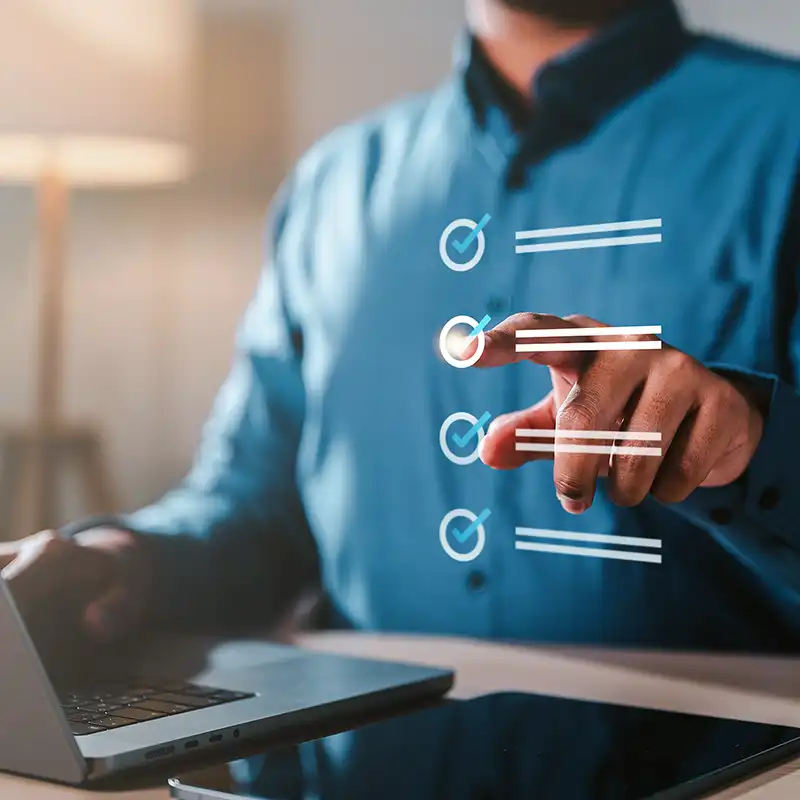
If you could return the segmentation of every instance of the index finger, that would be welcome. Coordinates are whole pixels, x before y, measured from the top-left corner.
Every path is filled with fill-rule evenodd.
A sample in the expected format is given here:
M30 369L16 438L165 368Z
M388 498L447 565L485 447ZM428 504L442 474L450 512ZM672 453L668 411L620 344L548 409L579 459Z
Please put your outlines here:
M563 345L584 343L592 339L591 328L606 327L585 318L566 319L552 315L535 313L518 313L508 318L486 333L484 353L476 365L479 369L497 367L527 361L557 369L581 371L590 359L590 353L566 349ZM535 352L531 352L522 333L527 331L535 332L541 341ZM579 336L574 333L565 336L559 335L560 331L574 331L579 328L586 328L586 335Z

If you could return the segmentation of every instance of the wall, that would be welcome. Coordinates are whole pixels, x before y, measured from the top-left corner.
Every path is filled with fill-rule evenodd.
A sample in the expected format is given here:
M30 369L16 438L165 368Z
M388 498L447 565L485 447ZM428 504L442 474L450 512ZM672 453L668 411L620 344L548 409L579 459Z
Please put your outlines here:
M758 46L766 46L795 55L800 55L800 5L794 0L680 0L692 22L698 26L710 29L722 35L735 37Z
M97 418L108 434L114 476L123 506L132 508L155 497L183 474L216 389L226 371L236 322L252 290L258 273L264 210L271 192L293 158L327 129L402 92L427 88L449 69L451 41L461 23L461 0L204 0L206 47L215 67L204 72L204 119L200 175L190 186L174 190L83 194L76 199L73 216L69 304L67 410L72 416ZM34 233L30 192L20 189L1 189L0 198L0 341L4 345L0 372L0 418L22 419L32 396L34 308ZM800 10L794 0L697 0L688 4L693 22L800 52Z

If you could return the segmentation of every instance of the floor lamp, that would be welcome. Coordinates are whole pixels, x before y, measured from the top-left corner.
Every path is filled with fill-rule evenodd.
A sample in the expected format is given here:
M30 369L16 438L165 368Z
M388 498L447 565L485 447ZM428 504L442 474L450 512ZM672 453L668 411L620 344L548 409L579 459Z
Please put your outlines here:
M0 425L0 456L4 465L0 485L0 538L14 537L61 524L59 477L65 470L75 468L82 482L87 513L107 513L116 509L101 435L96 426L71 422L63 413L62 394L69 197L74 190L155 185L183 180L188 170L187 128L195 37L192 0L105 0L100 4L77 0L4 0L0 8L0 183L26 183L34 186L38 200L38 331L36 404L30 421Z

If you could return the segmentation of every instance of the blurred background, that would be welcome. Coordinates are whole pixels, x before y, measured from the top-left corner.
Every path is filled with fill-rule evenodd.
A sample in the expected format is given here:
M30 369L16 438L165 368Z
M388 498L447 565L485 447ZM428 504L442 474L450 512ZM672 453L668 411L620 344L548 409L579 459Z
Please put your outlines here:
M68 457L58 475L59 521L91 512L83 489L103 472L107 510L132 509L157 498L184 475L215 393L227 370L237 321L253 291L260 266L265 212L271 196L297 156L328 129L398 95L434 86L449 69L451 43L463 22L463 0L106 0L99 6L82 0L5 0L0 7L0 76L0 137L20 125L39 126L47 138L61 118L107 127L97 134L126 132L163 138L180 153L157 180L129 178L120 185L85 185L65 168L62 177L71 191L63 279L63 337L55 343L63 352L63 374L54 427L84 422L101 452L88 471ZM0 146L0 481L16 510L0 520L0 537L28 534L36 519L15 507L25 500L18 480L25 467L2 447L41 433L42 415L37 413L42 330L51 332L42 316L42 258L48 255L48 230L37 210L45 168L26 176L13 175L18 156L4 157ZM800 53L800 6L793 0L689 0L684 4L692 24L786 52ZM135 80L126 70L138 59L149 64ZM52 296L45 295L44 310L58 314Z

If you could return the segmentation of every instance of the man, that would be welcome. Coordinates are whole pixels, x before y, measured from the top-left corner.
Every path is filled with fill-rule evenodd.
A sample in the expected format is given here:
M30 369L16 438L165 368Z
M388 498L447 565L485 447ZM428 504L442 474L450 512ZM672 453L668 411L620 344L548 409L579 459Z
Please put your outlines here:
M235 364L215 406L197 462L185 483L157 504L108 526L78 533L72 541L46 534L7 547L5 576L26 613L75 595L86 630L107 640L151 624L223 626L274 619L321 579L329 597L324 624L542 641L786 651L800 648L800 528L793 517L800 402L794 390L798 353L795 321L800 244L796 178L800 154L800 72L794 64L688 33L669 0L474 0L469 6L472 36L462 49L451 81L429 96L414 98L328 136L300 162L275 205L270 260L242 327ZM516 232L660 218L661 243L514 254ZM600 330L575 338L574 329L609 326L663 329L664 347L649 333L617 336L617 350L550 349L515 367L517 330L548 331L552 344L607 342ZM442 359L436 341L447 320L465 315L488 324L484 352L475 369L456 369ZM480 447L485 464L458 465L438 443L442 423L455 412L481 419L486 411L496 420ZM483 221L484 257L469 271L448 269L437 251L443 230L464 217ZM553 544L574 533L627 554L661 543L660 560L559 551ZM443 241L449 260L466 263L482 242L476 227ZM517 428L552 431L550 454L516 451ZM468 454L479 431L455 426L444 442L457 458ZM590 434L621 429L631 449L605 454ZM516 550L515 529L532 529L552 552ZM482 338L473 330L461 355L466 360ZM660 435L659 456L635 453Z

